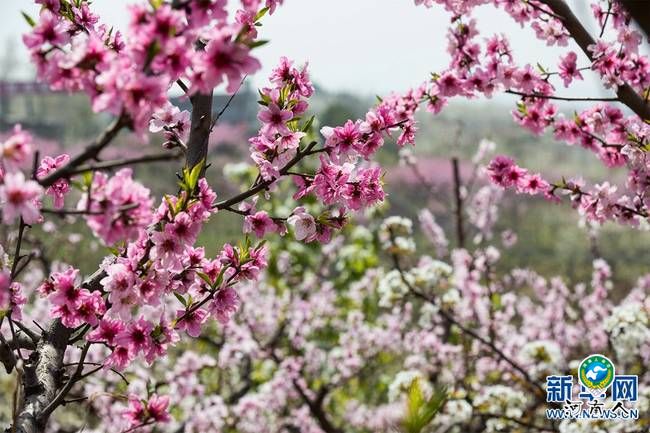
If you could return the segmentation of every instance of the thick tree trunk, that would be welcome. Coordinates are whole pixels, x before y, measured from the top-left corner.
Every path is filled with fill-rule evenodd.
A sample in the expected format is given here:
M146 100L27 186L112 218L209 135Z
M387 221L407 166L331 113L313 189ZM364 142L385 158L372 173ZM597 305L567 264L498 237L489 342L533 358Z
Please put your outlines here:
M619 0L619 1L642 29L649 38L650 36L650 3L646 0Z
M37 346L25 363L22 379L23 393L23 400L20 404L20 411L16 421L15 429L16 433L40 433L44 431L48 417L43 415L43 410L56 398L63 381L63 359L72 330L63 326L59 320L55 320L47 331L43 333ZM10 427L7 432L13 431Z
M212 125L212 114L213 92L207 94L197 93L191 97L192 108L191 121L191 128L186 157L186 167L190 168L207 159L208 147L208 143ZM204 166L202 174L206 171Z
M63 359L73 330L64 326L59 320L54 320L40 338L34 350L23 366L21 399L18 403L18 414L15 425L6 429L5 433L40 433L44 431L50 414L56 407L52 407L50 413L45 413L45 409L56 400L64 382ZM100 282L106 275L102 270L98 270L81 285L92 292L101 289Z

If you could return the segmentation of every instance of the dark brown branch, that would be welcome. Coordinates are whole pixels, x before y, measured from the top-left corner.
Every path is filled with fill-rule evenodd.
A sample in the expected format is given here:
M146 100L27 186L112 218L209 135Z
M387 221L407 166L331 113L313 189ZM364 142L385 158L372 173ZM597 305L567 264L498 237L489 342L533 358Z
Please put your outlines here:
M461 178L459 166L459 161L457 157L453 157L452 160L453 184L455 205L454 208L456 221L457 243L460 248L465 248L465 236L463 212L462 180Z
M75 169L87 161L96 158L99 154L118 134L122 129L128 125L128 116L123 114L118 118L98 137L78 155L72 159L64 166L44 177L38 181L44 187L48 187L55 183L58 179L70 177Z
M84 362L91 344L89 342L84 345L81 353L76 370L56 396L40 413L37 420L47 420L49 416L63 401L74 385L82 375L84 367Z
M306 404L309 409L311 414L315 419L320 427L327 433L344 433L341 429L333 425L323 409L322 405L325 395L315 400L310 399L300 385L297 380L293 379L292 384L299 395L302 401Z
M67 345L69 335L72 330L62 325L59 320L55 320L46 333L44 333L35 350L26 362L24 367L23 382L24 396L19 415L13 428L16 433L40 433L44 431L47 418L42 416L43 411L55 398L61 382L63 358Z
M158 162L179 159L182 155L181 153L163 152L161 153L146 155L139 157L128 159L109 161L89 165L81 166L68 172L70 176L90 171L105 170L128 166L136 164Z
M272 181L263 181L258 183L250 189L229 199L223 201L216 204L215 207L220 210L226 209L245 200L266 189L274 182ZM306 156L310 154L309 153L317 143L316 141L309 143L309 144L304 151L299 151L280 171L280 176L284 176L299 162Z
M556 15L560 17L565 28L576 42L587 57L593 62L596 60L588 47L595 44L595 40L589 33L572 11L568 5L564 0L540 0L540 2L548 6ZM641 96L637 93L628 84L624 84L618 87L617 92L618 99L644 120L650 119L650 108Z
M198 93L189 98L192 104L191 125L189 140L187 145L186 162L186 167L191 168L202 162L206 162L208 151L208 144L212 120L212 111L213 91L209 93ZM204 165L202 175L205 171L205 165Z
M17 272L19 262L21 258L21 250L24 233L26 226L21 216L19 224L18 236L16 242L11 271L10 277L13 282L16 276L16 270Z
M25 363L22 382L24 396L21 405L21 409L14 426L10 427L7 431L18 433L40 433L44 431L49 416L42 416L43 412L56 397L62 383L63 371L63 359L69 340L74 330L66 327L58 320L54 320L46 331L41 336L35 349ZM104 271L98 270L82 283L82 287L92 291L101 289L100 280L105 277Z
M510 89L506 89L505 93L521 96L525 98L533 98L555 100L564 101L587 102L612 102L619 101L618 97L601 98L591 97L565 97L553 95L546 95L538 93L526 93L517 91Z
M649 8L650 4L646 1L642 0L616 0L621 3L637 23L643 30L647 36L650 36L650 13Z
M210 127L210 131L211 131L225 112L229 107L237 95L248 75L244 75L238 87L235 91L229 98L226 103L216 115L213 120Z

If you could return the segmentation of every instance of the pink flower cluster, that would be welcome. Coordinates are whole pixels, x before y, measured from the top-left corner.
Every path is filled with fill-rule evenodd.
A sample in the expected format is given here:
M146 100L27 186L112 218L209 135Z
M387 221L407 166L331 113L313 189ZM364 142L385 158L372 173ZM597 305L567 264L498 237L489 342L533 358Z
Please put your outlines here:
M165 106L154 112L150 123L149 130L154 133L164 131L166 142L162 145L166 148L173 148L179 146L185 148L185 142L189 136L190 120L190 114L187 110L182 110L168 102Z
M152 206L153 202L149 190L132 178L132 171L129 167L119 170L112 178L101 172L95 172L89 194L83 195L78 204L78 209L89 213L84 216L89 226L97 236L103 240L106 244L111 245L123 240L134 240L138 238L142 229L146 228L153 220Z
M19 283L11 281L11 274L9 270L0 268L0 313L9 312L14 320L22 320L22 313L21 308L27 301L26 297L22 294L22 290Z
M266 264L264 246L235 248L227 244L215 259L208 259L203 248L193 247L201 227L215 210L216 194L211 190L204 178L198 179L194 176L199 170L184 170L186 187L177 197L166 197L154 214L149 209L148 191L132 181L129 170L122 170L109 180L103 174L94 186L90 210L102 211L88 216L89 224L97 229L107 242L135 237L116 257L107 258L103 267L104 275L99 282L101 290L80 283L75 269L55 273L38 289L41 294L48 297L52 305L52 315L60 319L65 326L72 328L85 324L91 326L86 338L90 343L102 343L109 347L111 353L105 361L105 366L123 369L139 356L150 362L165 354L169 345L178 341L178 331L185 331L192 336L198 336L203 326L211 316L225 325L239 307L239 297L233 286L242 281L256 279ZM140 204L142 210L130 209L113 216L116 208L131 204ZM172 316L165 314L169 307L176 313ZM173 305L182 302L182 309Z
M39 286L38 291L43 296L47 296L52 305L52 316L60 319L65 326L70 328L74 328L83 324L87 324L93 327L98 325L99 319L106 311L106 306L103 298L100 292L91 292L87 289L80 286L80 281L77 269L69 268L67 270L53 273L48 280Z
M168 409L170 400L168 396L160 396L156 394L151 395L146 401L142 401L137 396L133 394L129 396L129 405L128 409L124 411L123 416L129 423L129 428L136 428L147 425L151 423L167 423L171 418Z
M234 91L244 75L255 72L261 65L250 54L251 48L255 46L255 25L260 16L259 11L264 5L260 0L245 1L234 22L229 24L225 1L217 0L183 2L177 7L165 3L155 7L151 5L135 5L130 8L130 22L126 36L99 22L99 17L92 12L87 2L73 2L63 8L59 0L44 2L36 24L23 38L37 68L37 74L55 90L83 91L90 97L94 111L106 111L118 116L126 113L134 130L143 133L155 111L165 108L168 101L167 90L179 79L189 79L192 83L190 92L209 91L223 82L227 82L229 91ZM272 13L281 1L268 0L265 4ZM204 50L187 49L200 41L206 45Z
M53 157L46 156L42 161L36 172L37 178L41 179L54 172L68 163L70 159L69 155L65 154L61 154L53 158ZM54 206L55 209L63 208L65 196L69 191L69 181L64 178L60 178L51 186L45 190L45 194L53 196Z
M27 224L37 223L41 218L40 209L43 190L38 183L32 180L26 179L20 168L29 163L33 152L32 137L18 125L15 125L13 132L5 142L0 143L0 201L3 223L10 224L20 217Z
M297 207L288 218L272 218L266 211L256 209L256 201L241 206L239 211L245 215L244 233L254 232L259 238L269 232L287 233L286 223L293 227L297 238L309 242L315 240L323 242L330 239L332 231L341 227L345 220L347 210L357 210L376 204L384 199L380 167L360 162L364 159L368 160L384 143L386 137L394 130L401 129L397 144L414 143L415 126L414 113L422 96L422 92L411 92L404 96L392 96L383 101L362 120L348 121L344 126L333 128L323 128L322 133L326 140L322 149L314 149L315 141L301 149L301 141L311 127L312 119L304 119L308 106L307 100L314 92L306 66L297 69L289 59L282 58L279 66L273 70L270 79L273 86L260 91L262 108L257 116L262 124L257 136L250 139L251 156L260 171L261 179L272 184L285 174L291 174L298 188L294 196L296 200L313 193L325 206L331 206L334 210L315 218L302 206ZM320 167L314 174L288 173L288 169L301 158L315 153L320 153Z
M578 144L594 153L608 167L627 166L628 176L625 188L604 183L587 188L582 181L576 180L549 190L550 194L564 190L583 214L598 221L609 219L635 225L642 219L650 217L646 177L650 168L650 164L643 155L649 143L650 127L637 115L625 117L621 109L600 102L569 117L561 113L554 99L572 99L557 95L553 80L557 75L565 88L583 78L582 71L591 69L600 76L605 86L616 91L626 84L642 98L650 84L650 60L640 52L641 34L630 25L630 18L620 4L599 2L592 3L593 14L602 30L601 34L582 56L569 50L559 58L557 71L549 72L544 66L516 65L505 35L493 35L483 45L477 41L478 32L475 21L469 18L473 9L487 1L416 0L415 3L431 7L435 3L444 5L455 17L448 36L451 59L447 69L433 76L432 82L422 88L429 110L437 115L451 97L473 98L479 96L491 97L495 92L503 91L520 96L513 119L523 127L538 135L552 129L555 138L571 145ZM495 7L503 9L518 23L532 27L537 37L550 45L566 46L569 35L562 22L544 2L508 2L489 0ZM502 186L513 186L522 193L548 189L548 183L501 159L493 164L492 179ZM585 61L585 66L579 67L579 60Z
M524 193L532 195L541 194L550 194L550 185L538 174L531 174L526 170L516 165L511 158L504 156L496 156L490 163L487 168L491 180L495 183L505 188L513 188L519 193Z
M307 99L313 94L314 90L310 80L306 65L299 69L295 68L289 59L283 57L279 66L273 70L270 79L274 87L260 89L263 107L257 116L262 125L257 136L250 139L251 157L258 167L263 178L269 182L278 179L281 175L280 170L297 155L301 139L307 134L298 126L308 107Z

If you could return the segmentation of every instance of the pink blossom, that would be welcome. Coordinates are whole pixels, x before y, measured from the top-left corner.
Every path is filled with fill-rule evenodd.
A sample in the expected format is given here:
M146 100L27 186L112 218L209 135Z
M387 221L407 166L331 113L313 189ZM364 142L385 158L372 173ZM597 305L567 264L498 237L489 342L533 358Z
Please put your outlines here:
M182 243L187 245L191 245L195 242L201 227L201 225L193 220L186 212L181 212L175 216L173 221L165 225L165 233Z
M11 273L7 270L0 270L0 312L11 312L12 319L17 320L22 320L22 311L21 307L27 302L27 298L23 295L21 286L19 283L11 281Z
M51 11L46 9L41 12L37 25L32 29L31 33L23 35L23 41L27 47L31 49L38 48L46 44L52 47L54 47L65 44L69 38L65 27L59 19Z
M115 340L118 335L124 331L125 327L123 322L117 319L103 318L95 329L86 336L86 340L92 342L104 342L114 347L116 341Z
M127 325L125 329L116 337L115 341L120 346L128 347L136 353L148 350L152 343L151 333L153 329L153 325L148 321L142 318L141 318Z
M151 419L152 419L156 422L168 422L171 418L168 412L168 409L170 400L168 396L159 396L156 394L152 394L147 403L147 413Z
M187 334L196 338L201 334L201 330L203 323L208 319L208 312L203 309L199 308L190 312L189 310L177 310L177 318L183 318L177 322L176 328L179 330L186 330Z
M111 353L105 361L104 364L106 368L114 368L118 370L124 370L136 356L136 353L128 346L124 346L118 345L114 347Z
M233 314L238 310L240 303L239 297L236 291L230 287L225 287L218 291L214 299L209 305L209 312L213 315L216 320L225 325L229 322Z
M16 170L21 166L28 162L33 150L32 145L33 140L31 135L22 129L21 125L15 125L11 136L4 142L0 144L0 164L8 171L12 171Z
M199 90L207 91L217 86L226 80L228 80L227 91L231 93L235 92L239 86L243 76L246 74L251 74L257 71L261 66L258 60L250 56L250 51L248 47L241 43L234 41L232 32L229 28L225 27L215 31L205 49L199 56L200 63L197 68L197 72L202 75L198 88Z
M182 270L182 257L184 250L184 246L180 239L166 231L164 232L155 232L150 236L153 243L150 254L151 258L155 261L157 267L161 269L167 269L173 271L178 271Z
M152 221L153 214L151 209L153 201L150 196L150 191L132 178L132 169L121 169L111 178L102 173L95 173L93 181L90 203L88 203L88 195L84 194L78 205L78 209L88 209L96 213L85 216L88 225L98 237L108 244L113 244L120 240L133 240L137 238L141 231L149 225Z
M346 154L353 150L357 149L361 143L361 133L359 129L359 125L349 119L343 127L329 128L325 128L321 129L321 132L326 139L325 146L333 148L336 148L336 151L341 153Z
M313 217L302 207L296 207L287 221L288 224L293 227L295 238L300 241L305 240L303 241L309 242L315 239L316 231L316 223Z
M559 74L563 81L566 88L570 85L574 78L582 80L583 78L581 73L577 67L576 62L577 58L577 54L571 50L562 58L559 67Z
M42 160L38 169L37 170L37 178L43 178L59 169L68 163L70 159L69 155L65 154L61 154L54 158L47 156ZM54 197L54 208L59 209L63 207L65 194L69 193L69 182L64 178L60 178L51 186L46 189L45 193Z
M266 233L271 232L275 230L276 226L273 220L271 219L266 211L259 211L251 215L247 215L244 219L243 232L246 233L254 232L256 236L262 238Z
M436 82L439 94L445 97L452 97L457 95L462 92L462 84L460 79L452 72L445 72L438 78Z
M129 423L129 427L134 427L138 426L142 424L146 421L146 417L145 406L141 400L135 395L131 394L129 397L129 404L128 409L123 412L123 416Z
M43 189L37 182L30 180L26 180L22 172L6 173L3 180L4 184L0 184L0 204L2 204L3 223L8 224L13 223L15 219L19 217L23 219L26 224L34 224L40 220L40 200L43 194Z
M259 120L264 123L262 130L262 132L268 136L272 136L274 134L289 135L291 132L286 125L286 122L293 118L293 114L291 111L282 109L275 103L271 103L267 108L259 112L258 117Z
M521 192L526 193L530 195L534 195L546 192L549 188L549 184L538 174L529 174L519 181L518 188Z

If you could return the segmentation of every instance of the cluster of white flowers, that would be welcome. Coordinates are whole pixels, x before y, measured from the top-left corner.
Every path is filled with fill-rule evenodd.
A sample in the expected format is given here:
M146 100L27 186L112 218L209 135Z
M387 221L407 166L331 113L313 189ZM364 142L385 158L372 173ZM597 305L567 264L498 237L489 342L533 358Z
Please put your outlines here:
M536 378L542 378L548 375L551 375L560 370L564 364L563 356L560 348L555 342L542 340L527 342L521 349L518 356L527 367L531 375Z
M520 418L523 414L527 401L525 394L521 392L504 385L486 386L479 395L474 399L474 406L480 413L493 414L500 414L509 418ZM487 420L485 432L492 433L507 431L511 426L512 422L502 418L491 418Z
M473 410L472 405L466 400L467 394L465 390L461 389L457 389L449 393L449 398L439 413L435 417L432 423L435 431L443 431L451 433L464 433L462 424L471 420Z
M408 391L414 380L418 380L418 384L426 398L430 398L433 391L428 381L421 371L414 370L399 371L389 386L388 393L388 398L389 402L395 402L400 401L403 397L407 395Z
M417 266L402 274L397 270L392 270L385 274L379 282L377 289L380 296L379 305L383 307L390 307L397 301L403 298L409 291L409 285L422 293L435 294L434 299L439 299L446 308L450 308L456 305L460 300L460 294L452 285L453 268L446 263L425 256ZM404 281L404 278L408 282L408 286Z
M391 270L380 279L377 286L377 290L380 297L379 306L386 308L390 307L397 301L403 298L408 293L409 289L407 285L403 282L402 276L398 270ZM406 272L404 276L410 284L413 284L412 277Z
M605 321L604 326L610 336L611 341L618 358L624 361L631 360L635 358L641 346L650 340L650 334L648 313L642 304L634 302L623 304L613 309L611 314Z
M429 292L444 293L450 288L453 269L450 265L441 261L433 259L429 256L425 256L419 261L418 265L407 272L412 276L415 286L425 292Z
M415 243L412 237L413 228L413 224L410 219L398 216L393 216L384 220L380 228L379 234L379 238L384 249L393 254L410 254L414 253L416 248Z

